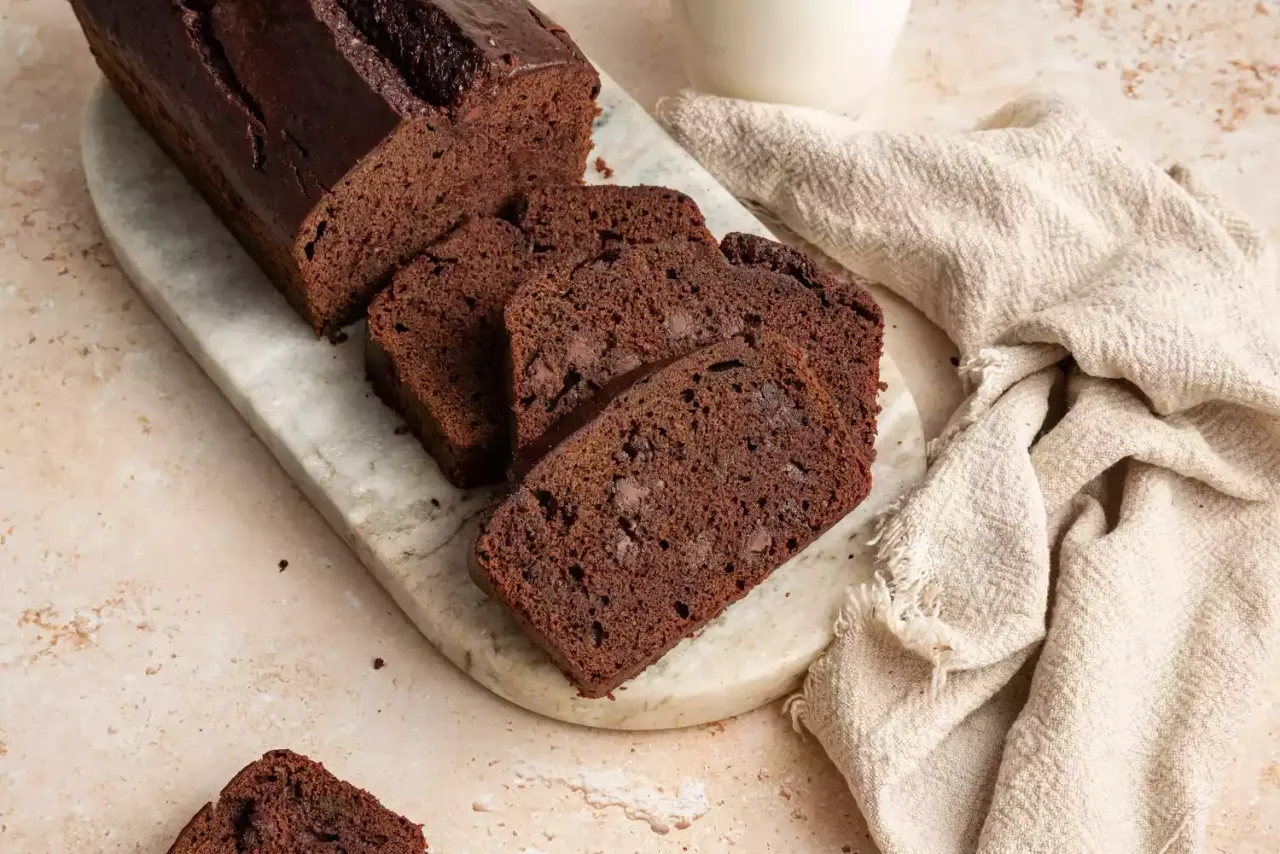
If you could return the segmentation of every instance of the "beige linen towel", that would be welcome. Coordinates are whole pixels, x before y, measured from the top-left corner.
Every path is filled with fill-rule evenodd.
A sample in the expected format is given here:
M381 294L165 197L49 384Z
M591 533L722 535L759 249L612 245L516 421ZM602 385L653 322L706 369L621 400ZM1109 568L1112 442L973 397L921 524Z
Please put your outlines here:
M1180 852L1199 849L1217 774L1238 748L1232 738L1270 676L1280 609L1280 304L1274 263L1259 232L1180 168L1165 171L1134 155L1092 121L1056 99L1023 100L1004 108L971 133L949 136L859 131L845 120L801 109L686 95L660 105L660 116L676 138L737 196L761 204L849 269L893 288L948 333L961 349L969 399L933 446L927 481L883 522L880 583L851 593L833 645L813 669L793 710L840 767L885 854Z

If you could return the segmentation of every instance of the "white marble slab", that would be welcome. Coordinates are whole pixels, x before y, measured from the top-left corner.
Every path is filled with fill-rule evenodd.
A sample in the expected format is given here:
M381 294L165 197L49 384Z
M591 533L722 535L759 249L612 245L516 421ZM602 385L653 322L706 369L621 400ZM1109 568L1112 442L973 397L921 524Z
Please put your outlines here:
M489 690L531 711L583 725L623 729L655 729L695 725L736 715L772 701L795 687L810 664L830 641L832 623L845 589L872 572L860 546L870 517L924 475L924 440L914 402L892 360L883 360L884 393L875 491L861 507L740 602L607 700L585 700L522 634L506 611L475 588L466 573L478 515L490 493L456 491L412 437L396 435L399 418L376 399L364 379L360 328L349 329L350 342L336 346L315 338L105 84L91 101L81 143L88 185L108 240L136 287L326 517L435 647ZM604 157L617 184L655 183L678 188L699 201L714 232L766 230L657 127L643 109L606 77L593 154ZM604 180L591 168L588 179Z

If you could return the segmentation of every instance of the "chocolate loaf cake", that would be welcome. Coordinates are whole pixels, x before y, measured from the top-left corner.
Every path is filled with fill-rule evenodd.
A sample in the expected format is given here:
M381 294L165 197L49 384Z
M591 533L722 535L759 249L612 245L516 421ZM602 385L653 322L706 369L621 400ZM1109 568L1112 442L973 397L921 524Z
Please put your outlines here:
M532 191L508 212L520 228L505 221L481 217L468 222L397 273L392 284L370 305L366 354L367 371L380 397L400 412L453 484L463 488L501 482L511 459L502 314L506 302L519 285L536 272L564 264L571 267L596 255L611 241L642 243L675 238L715 245L695 202L682 194L665 188L608 186L590 187L567 185Z
M585 170L599 77L565 32L523 0L135 0L71 0L91 48L112 86L294 305L317 330L332 330L358 317L394 266L418 253L467 214L494 214L517 192L544 182L579 182Z
M621 384L636 371L744 331L763 329L785 333L805 349L814 368L862 440L862 458L869 465L874 456L876 401L883 323L879 310L866 294L864 301L840 301L792 276L752 265L734 266L714 247L683 240L653 245L615 248L570 271L554 270L525 282L508 303L504 317L509 346L516 468L523 470L581 422L582 414L561 422L581 407L588 409L606 386Z
M286 750L271 751L242 770L224 787L216 804L206 804L190 821L169 850L169 854L237 854L244 851L259 854L310 854L321 851L345 852L349 854L423 854L427 847L420 827L386 809L371 794L336 778L316 762Z
M703 348L646 377L606 405L600 415L545 457L485 523L476 546L477 570L485 584L587 697L601 697L638 673L745 594L857 505L870 491L870 472L863 446L796 346L767 332L755 344L738 337Z

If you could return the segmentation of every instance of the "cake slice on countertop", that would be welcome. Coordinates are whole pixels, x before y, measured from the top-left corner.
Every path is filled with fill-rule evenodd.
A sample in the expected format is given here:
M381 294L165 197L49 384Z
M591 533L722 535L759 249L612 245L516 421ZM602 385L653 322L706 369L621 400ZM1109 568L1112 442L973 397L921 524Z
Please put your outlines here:
M373 795L335 777L320 764L288 750L275 750L244 768L224 787L216 803L206 804L190 821L169 850L169 854L237 854L244 851L259 854L310 854L323 851L350 854L423 854L427 847L420 827L385 808Z
M752 589L862 501L870 490L870 463L857 436L795 344L767 332L754 342L738 337L700 349L647 376L608 403L598 416L545 457L486 521L476 544L476 574L586 697L600 697L629 680Z
M496 218L472 219L401 270L370 307L366 351L367 371L380 397L400 412L454 485L469 487L501 482L511 459L510 418L506 395L503 307L519 285L537 271L561 265L573 266L596 255L611 242L646 243L675 237L713 247L715 243L697 206L685 195L665 188L567 185L534 190L509 212L518 226Z
M504 317L509 349L516 469L524 470L585 418L574 412L624 384L634 372L744 331L764 329L784 333L806 349L813 370L822 380L862 441L862 456L868 466L873 458L883 320L870 296L859 302L833 299L822 288L809 286L797 277L750 265L730 265L717 247L685 240L642 246L615 247L572 270L554 268L525 282L507 304Z
M598 74L563 30L523 0L276 0L268 4L254 0L71 0L97 61L116 91L301 314L319 331L331 331L357 318L394 267L418 253L468 214L495 214L514 194L542 183L579 183L584 173L600 84Z

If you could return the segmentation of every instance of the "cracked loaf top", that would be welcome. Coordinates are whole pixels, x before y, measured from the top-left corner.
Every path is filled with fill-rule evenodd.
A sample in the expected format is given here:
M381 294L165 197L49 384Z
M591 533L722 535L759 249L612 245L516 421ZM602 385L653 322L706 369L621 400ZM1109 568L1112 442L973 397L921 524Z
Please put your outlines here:
M485 196L483 208L510 187L478 185L474 193L456 193L430 172L461 174L463 166L448 159L464 129L495 142L467 158L490 159L490 172L542 180L580 180L586 150L574 140L555 136L569 126L588 142L599 78L566 33L523 0L71 0L96 57L117 91L291 300L320 327L346 321L366 303L371 282L465 214L470 196ZM354 220L375 221L380 212L361 209L360 200L377 195L406 213L369 234L342 227L343 203ZM355 171L385 168L327 211L315 210L340 193ZM522 105L572 103L573 116L521 111ZM349 293L312 294L341 276L359 282ZM385 260L349 259L370 243L387 247ZM518 163L502 155L505 140L513 150L544 145ZM342 258L324 259L322 244L340 244ZM407 221L412 211L431 227L417 228ZM304 269L311 260L333 267L311 272Z

